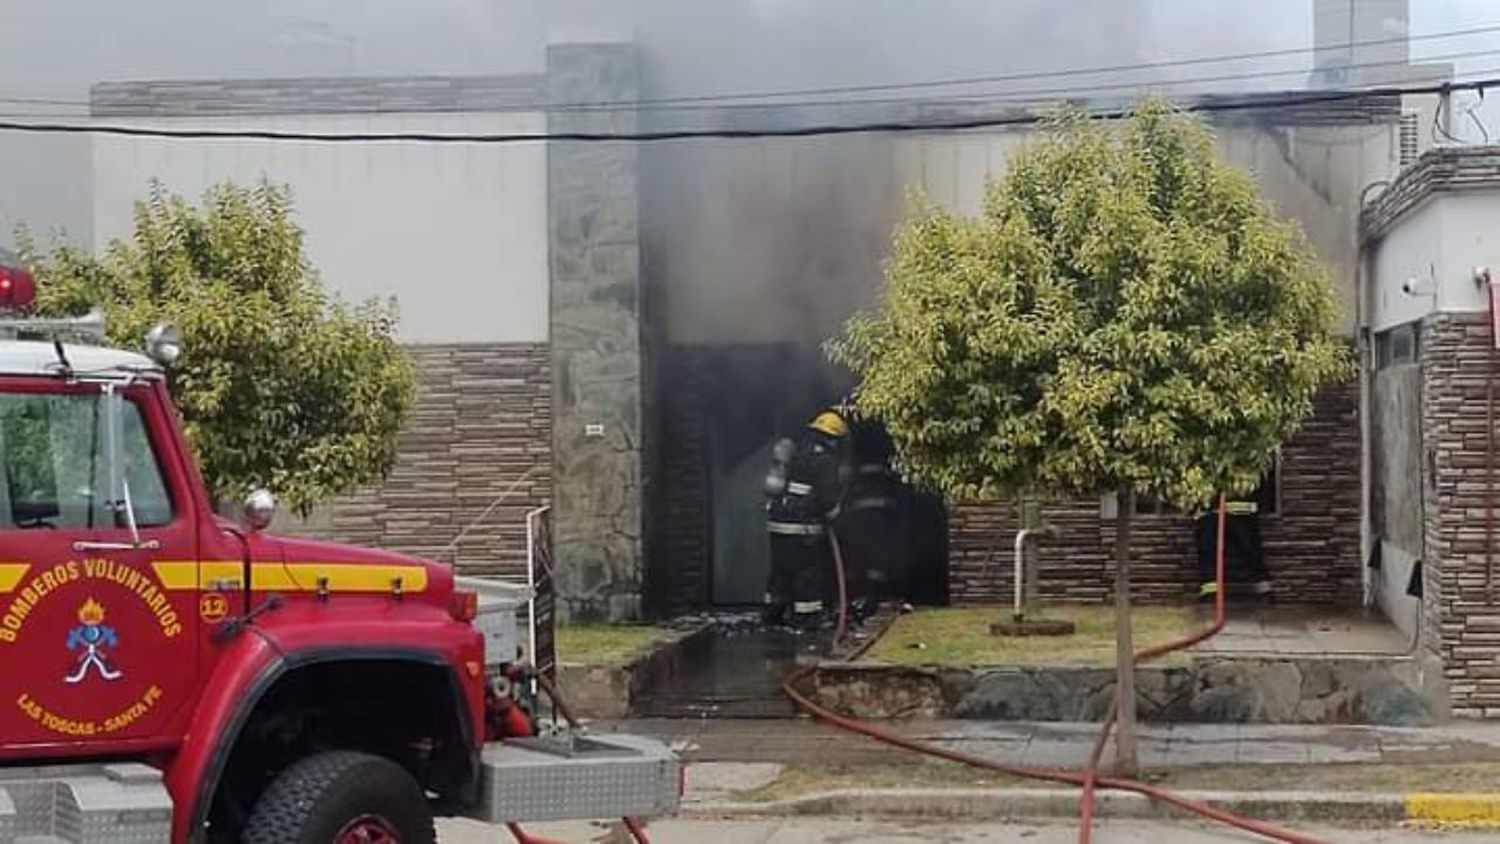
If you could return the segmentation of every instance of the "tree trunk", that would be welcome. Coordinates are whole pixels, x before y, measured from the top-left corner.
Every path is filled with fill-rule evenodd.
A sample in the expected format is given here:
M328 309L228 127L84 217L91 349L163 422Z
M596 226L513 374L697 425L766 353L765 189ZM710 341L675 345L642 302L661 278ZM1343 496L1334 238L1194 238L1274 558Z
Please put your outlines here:
M1117 495L1116 533L1114 550L1116 575L1115 586L1116 614L1118 719L1115 735L1116 739L1115 773L1120 776L1133 777L1139 773L1136 726L1136 703L1129 567L1130 563L1130 538L1135 499L1134 490L1124 489Z
M1037 538L1033 538L1029 546L1024 550L1023 563L1024 579L1022 611L1027 619L1035 619L1039 613L1038 598L1038 579L1036 546ZM1024 497L1021 502L1021 528L1036 530L1042 527L1040 502L1036 498Z

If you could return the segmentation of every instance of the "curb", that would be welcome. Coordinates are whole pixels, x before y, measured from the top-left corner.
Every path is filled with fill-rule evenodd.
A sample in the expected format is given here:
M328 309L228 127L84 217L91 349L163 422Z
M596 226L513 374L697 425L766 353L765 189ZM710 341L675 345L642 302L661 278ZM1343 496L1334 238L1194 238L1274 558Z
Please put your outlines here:
M994 820L1024 818L1074 818L1078 812L1077 789L876 789L831 791L784 800L755 803L713 801L683 803L678 816L703 819L746 817L839 816L897 817L954 820ZM1368 822L1487 823L1500 825L1500 794L1424 794L1285 791L1230 792L1198 791L1180 793L1183 797L1204 802L1248 816L1271 820L1327 822ZM1186 816L1183 811L1131 792L1102 791L1097 794L1096 816L1126 819L1153 819Z
M1405 796L1404 804L1406 820L1437 824L1473 826L1500 826L1500 794L1492 793L1451 794L1427 793L1413 793Z

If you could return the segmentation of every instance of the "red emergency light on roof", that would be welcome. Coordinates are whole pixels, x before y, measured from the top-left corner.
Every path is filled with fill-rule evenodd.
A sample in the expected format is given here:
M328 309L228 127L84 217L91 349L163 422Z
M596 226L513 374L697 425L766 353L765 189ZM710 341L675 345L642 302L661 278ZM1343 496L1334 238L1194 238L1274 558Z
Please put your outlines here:
M0 309L13 310L24 308L32 303L35 297L35 283L31 274L22 268L0 265Z

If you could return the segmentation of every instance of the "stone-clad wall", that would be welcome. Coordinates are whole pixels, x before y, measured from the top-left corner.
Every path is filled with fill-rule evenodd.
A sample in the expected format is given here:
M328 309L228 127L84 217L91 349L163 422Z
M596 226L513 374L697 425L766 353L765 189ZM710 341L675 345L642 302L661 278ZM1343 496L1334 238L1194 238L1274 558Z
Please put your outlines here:
M637 149L634 145L560 141L548 145L548 211L550 254L550 329L553 371L554 539L561 618L619 621L640 617L643 581L643 370ZM549 99L556 103L629 101L638 95L637 60L631 44L552 45L547 49ZM550 132L629 132L635 128L635 115L624 111L557 110L548 114Z
M1294 602L1356 604L1362 599L1359 542L1360 451L1356 386L1349 384L1329 389L1318 397L1313 418L1283 449L1281 515L1261 520L1267 560L1279 597ZM1112 589L1113 518L1104 518L1099 500L1053 503L1042 508L1047 521L1059 530L1057 537L1037 542L1039 594L1046 601L1100 601L1108 598ZM1009 601L1012 595L1012 545L1017 527L1015 507L1007 502L957 505L950 509L950 583L953 602L964 604ZM1191 523L1184 517L1141 515L1134 521L1132 583L1140 600L1167 603L1195 596L1199 585Z
M1500 716L1500 548L1491 560L1485 524L1488 511L1486 472L1487 376L1492 363L1489 328L1484 314L1441 314L1423 321L1421 346L1424 465L1425 543L1423 573L1423 640L1427 651L1441 658L1455 716Z
M383 483L324 507L310 522L292 528L297 532L456 563L462 573L524 577L526 564L525 513L547 502L551 480L550 416L548 351L545 344L518 343L413 347L408 350L418 371L419 398L400 438L398 463ZM468 532L456 546L449 546L467 526Z

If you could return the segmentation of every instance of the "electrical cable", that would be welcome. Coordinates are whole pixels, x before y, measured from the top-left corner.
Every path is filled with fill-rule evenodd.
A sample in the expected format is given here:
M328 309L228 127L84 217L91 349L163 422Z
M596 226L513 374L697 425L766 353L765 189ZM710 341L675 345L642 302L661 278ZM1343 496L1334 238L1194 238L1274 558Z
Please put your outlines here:
M1300 55L1317 52L1325 47L1311 46L1177 59L1161 62L1144 62L1044 71L1029 71L995 75L960 77L900 83L883 83L752 92L708 94L623 100L582 101L552 105L556 109L634 108L649 106L740 100L925 89L1075 76L1115 74L1136 70L1148 70ZM1414 36L1404 36L1345 42L1332 46L1341 49L1411 43L1500 32L1500 24Z
M666 105L888 91L915 90L1066 77L1110 74L1303 55L1329 49L1348 50L1357 48L1427 42L1500 32L1500 24L1422 34L1349 41L1333 45L1280 48L1257 51L1199 56L1156 62L1140 62L1051 70L1024 71L1012 73L901 82L819 87L770 91L732 92L623 100L574 101L551 104L545 107L554 110L581 110L640 109L644 106ZM90 106L87 100L24 94L0 90L0 103L12 103L69 106ZM1436 61L1441 57L1423 57L1421 61Z
M845 108L880 105L941 106L1026 104L1039 99L1072 99L1088 95L1163 89L1235 81L1246 81L1309 74L1307 67L1155 80L1147 79L1086 85L1022 89L920 98L901 97L754 103L652 105L649 100L619 101L617 105L585 108L564 104L530 103L483 109L487 113L524 112L571 113L576 112L589 113L676 111L701 111L705 112L748 111L759 113L833 107ZM1500 49L1486 49L1429 56L1426 60L1437 61L1485 57L1500 54ZM1393 69L1409 66L1409 62L1392 60L1341 65L1342 70ZM411 114L410 108L377 108L353 110L347 113L365 115ZM191 117L223 117L232 115L171 114L142 116L157 119L175 119ZM12 114L6 116L34 117L81 116L52 113ZM79 101L73 105L87 107L89 103Z
M498 144L558 141L643 143L676 140L711 139L795 138L863 134L906 134L1036 125L1049 119L1044 115L1027 114L928 121L900 121L814 125L777 129L717 129L622 132L565 131L526 133L469 133L455 134L420 132L370 133L317 133L271 130L180 129L104 124L41 123L0 121L0 131L121 136L170 139L287 141L329 143L401 142ZM1185 105L1183 112L1216 113L1337 103L1366 97L1435 94L1465 90L1477 90L1500 85L1500 77L1487 77L1458 82L1321 91L1271 97L1257 95ZM1130 115L1128 108L1090 112L1092 118L1121 119ZM1500 73L1499 67L1485 73Z
M809 100L773 103L734 103L718 105L688 104L673 106L647 105L638 109L626 106L592 109L570 109L549 105L517 106L507 110L526 111L596 111L602 113L618 111L704 111L709 112L742 111L764 112L825 107L852 107L874 105L944 105L1024 103L1035 99L1052 98L1066 99L1084 95L1098 95L1110 92L1128 92L1141 89L1156 89L1291 76L1305 76L1312 72L1309 68L1295 68L1166 79L1146 79L1093 84L1020 89L918 98L912 97L896 97L829 100ZM1368 70L1410 67L1410 62L1387 60L1340 65L1340 70ZM1494 56L1499 50L1491 48L1430 56L1431 61L1459 60Z
M1476 114L1476 110L1483 105L1485 97L1484 88L1477 91L1478 97L1478 102L1466 109L1465 113L1476 126L1481 133L1482 143L1486 145L1490 144L1490 136L1487 128L1483 121Z
M1445 94L1439 102L1438 106L1434 111L1432 125L1430 131L1430 137L1434 143L1439 143L1439 136L1453 144L1464 144L1462 140L1451 134L1448 128L1443 124L1442 119L1445 114L1451 121L1452 111L1451 95Z

